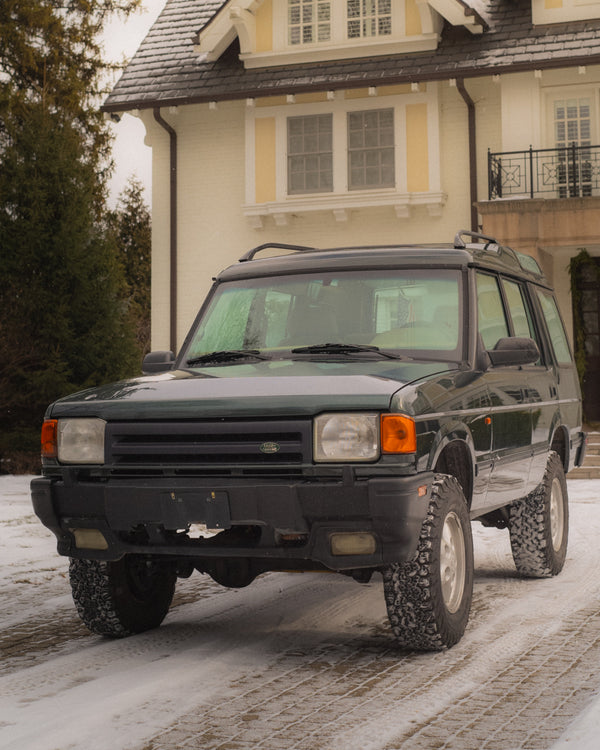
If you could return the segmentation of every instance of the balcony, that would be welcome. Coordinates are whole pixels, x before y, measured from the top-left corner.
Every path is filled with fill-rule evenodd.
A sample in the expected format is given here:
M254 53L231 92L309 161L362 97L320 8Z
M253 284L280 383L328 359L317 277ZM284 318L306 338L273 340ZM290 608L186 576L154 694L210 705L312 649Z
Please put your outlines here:
M492 201L500 199L558 199L600 196L600 146L578 146L574 144L568 147L549 149L534 149L531 146L528 150L497 153L488 152L488 200Z
M487 235L497 237L515 249L535 254L539 251L554 253L579 247L586 247L591 250L600 246L600 145L571 146L565 148L535 149L507 152L488 152L488 199L476 203L482 231ZM552 280L552 275L546 262L546 271Z

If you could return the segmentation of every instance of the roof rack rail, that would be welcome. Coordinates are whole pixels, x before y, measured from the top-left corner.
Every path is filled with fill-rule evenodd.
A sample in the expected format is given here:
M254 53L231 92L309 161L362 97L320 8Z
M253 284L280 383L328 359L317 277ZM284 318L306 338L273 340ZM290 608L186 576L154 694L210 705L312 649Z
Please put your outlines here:
M258 246L249 251L239 259L239 262L246 262L254 259L255 255L261 251L267 249L280 249L289 250L297 252L302 252L315 251L317 248L305 246L277 243L265 243Z
M462 236L465 235L475 239L485 240L486 242L485 249L491 244L499 245L496 239L482 234L470 231L464 230L459 230L455 236L454 241L454 247L457 249L462 249L466 248L466 243L462 240Z

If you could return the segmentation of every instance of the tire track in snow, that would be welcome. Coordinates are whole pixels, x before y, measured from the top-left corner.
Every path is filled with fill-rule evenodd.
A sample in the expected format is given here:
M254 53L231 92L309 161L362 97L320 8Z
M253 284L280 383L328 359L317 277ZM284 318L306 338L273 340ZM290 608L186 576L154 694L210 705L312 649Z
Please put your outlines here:
M476 536L483 550L476 573L476 593L472 619L463 641L450 651L437 654L413 654L395 650L385 619L361 619L362 634L352 637L335 631L335 626L307 635L311 644L296 650L286 643L283 631L274 634L274 647L280 651L279 659L260 673L231 682L226 707L217 702L199 705L170 729L145 746L145 750L170 750L176 737L186 736L195 746L208 750L215 748L293 748L299 750L353 750L444 747L465 750L485 748L546 748L561 735L570 718L578 713L600 683L595 665L600 664L600 635L597 624L600 607L600 585L594 573L600 563L600 555L589 536L587 524L579 519L565 570L557 579L524 581L516 576L507 539L488 543L486 530ZM363 611L374 611L373 585L361 591ZM327 622L328 607L312 615L311 622ZM587 508L575 503L573 517L584 516ZM302 617L295 623L299 633L302 629Z
M43 592L34 591L36 596L40 595L43 602L32 617L30 609L19 616L14 615L6 621L0 635L0 675L7 675L21 669L43 663L49 655L64 654L83 648L101 639L91 634L78 617L71 597L68 580L66 575L53 581L52 592L62 589L63 594L43 597ZM209 580L199 578L189 581L179 581L172 607L174 611L179 607L196 601L200 598L222 593L223 589ZM22 597L31 596L31 592L23 592Z
M472 617L464 639L450 651L436 654L407 653L396 648L387 624L380 577L365 587L338 576L267 574L243 591L226 590L197 575L182 583L175 606L161 629L121 641L110 641L91 635L69 635L69 628L80 627L69 599L57 599L54 617L46 609L30 618L39 630L45 623L54 640L35 652L36 633L22 643L34 651L34 661L0 679L4 725L0 722L0 747L42 750L77 748L166 750L186 746L210 750L291 749L300 750L426 750L439 746L458 750L535 749L549 747L598 687L600 587L596 574L600 561L596 540L600 525L600 512L594 504L573 502L571 545L565 569L559 578L541 581L516 578L506 533L476 528L476 578ZM74 745L64 724L64 704L80 717Z

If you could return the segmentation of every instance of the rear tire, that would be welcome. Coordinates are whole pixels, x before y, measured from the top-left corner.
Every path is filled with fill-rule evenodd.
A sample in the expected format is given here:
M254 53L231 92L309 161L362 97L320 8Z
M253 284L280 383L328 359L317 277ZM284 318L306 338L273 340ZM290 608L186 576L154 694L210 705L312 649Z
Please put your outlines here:
M69 573L73 598L80 617L89 630L99 635L118 638L142 632L159 626L168 612L173 596L177 577L175 564L148 556L128 555L117 562L107 562L93 560L71 559Z
M459 482L451 475L436 475L427 516L423 523L415 557L409 562L391 564L383 570L385 599L390 623L397 641L402 647L418 650L439 650L453 646L461 639L468 621L473 590L473 549L471 527L465 498Z
M510 535L512 554L518 572L524 576L541 578L557 575L562 570L566 557L568 537L568 495L562 460L556 452L549 452L545 473L542 481L538 487L528 495L510 506L509 510L510 522Z

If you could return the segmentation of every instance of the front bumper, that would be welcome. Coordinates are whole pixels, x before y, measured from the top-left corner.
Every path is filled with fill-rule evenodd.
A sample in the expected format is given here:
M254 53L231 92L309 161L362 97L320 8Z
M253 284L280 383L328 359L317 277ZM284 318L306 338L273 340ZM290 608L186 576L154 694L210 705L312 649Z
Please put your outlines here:
M34 510L44 525L57 536L59 554L80 558L114 560L131 553L173 556L192 559L242 558L260 560L264 569L315 569L345 570L376 567L409 559L414 554L423 521L427 513L433 478L431 473L397 477L386 477L357 480L350 471L341 479L283 481L194 478L112 479L102 482L77 480L69 476L35 478L31 484ZM367 554L332 554L331 535L339 533L371 534L375 541L375 551ZM106 549L89 549L74 530L99 530L106 541ZM191 538L186 532L189 527L197 524L224 531L209 539Z

